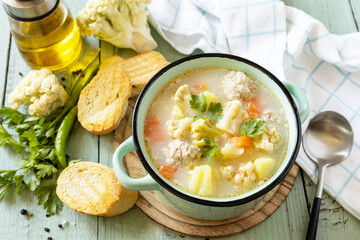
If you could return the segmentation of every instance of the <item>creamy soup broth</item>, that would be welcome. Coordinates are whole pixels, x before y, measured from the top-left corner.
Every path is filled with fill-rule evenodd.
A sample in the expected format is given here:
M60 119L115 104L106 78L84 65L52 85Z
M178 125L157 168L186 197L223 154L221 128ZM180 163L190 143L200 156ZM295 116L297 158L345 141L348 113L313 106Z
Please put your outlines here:
M272 92L257 80L241 72L230 69L217 67L201 68L188 71L174 78L165 85L154 98L148 111L145 123L145 140L148 153L151 159L162 175L177 186L193 194L206 197L226 197L238 195L253 189L267 181L277 170L285 154L288 141L288 125L282 106ZM190 105L193 95L206 98L206 109L202 112ZM252 131L246 132L241 131L243 125L251 122L258 127L265 125L262 130L255 132L255 136L245 136ZM217 119L209 110L210 102L221 104L221 110L217 110ZM214 154L213 158L203 154L205 150L210 148ZM211 144L205 143L205 138L211 140ZM202 116L197 121L195 116Z

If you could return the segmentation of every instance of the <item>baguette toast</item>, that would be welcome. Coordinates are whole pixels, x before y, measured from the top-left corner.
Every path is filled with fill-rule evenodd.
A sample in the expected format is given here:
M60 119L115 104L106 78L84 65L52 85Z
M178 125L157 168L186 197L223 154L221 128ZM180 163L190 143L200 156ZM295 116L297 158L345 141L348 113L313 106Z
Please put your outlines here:
M62 201L69 207L76 211L91 215L106 216L114 216L123 213L132 207L135 203L138 197L137 192L126 188L120 183L113 170L101 164L89 162L80 162L70 166L63 170L58 179L56 192L60 199Z
M97 135L102 135L107 134L114 130L118 125L123 116L125 115L129 97L132 89L130 81L126 73L122 69L114 68L106 68L97 74L87 86L81 92L78 103L78 120L85 129Z
M107 64L107 59L100 67L100 71L111 68L115 68L124 69L128 75L131 81L132 89L131 97L138 96L148 81L161 69L165 66L169 64L161 53L154 51L146 51L131 58L124 59L112 56Z

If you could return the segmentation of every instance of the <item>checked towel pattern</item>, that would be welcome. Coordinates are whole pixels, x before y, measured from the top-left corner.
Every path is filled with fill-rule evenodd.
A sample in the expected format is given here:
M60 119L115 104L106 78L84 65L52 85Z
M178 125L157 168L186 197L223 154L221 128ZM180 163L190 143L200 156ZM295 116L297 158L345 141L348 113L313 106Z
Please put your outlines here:
M241 1L231 0L224 1L218 0L154 0L148 7L151 16L150 21L157 31L181 53L190 54L197 49L207 52L218 52L234 54L254 61L268 69L280 79L294 82L304 90L310 102L311 110L308 120L302 126L306 129L309 119L317 113L327 110L334 110L344 115L350 122L355 133L355 141L352 152L348 159L339 165L327 168L324 188L332 196L346 209L360 220L360 192L360 69L360 33L354 33L340 36L329 33L325 27L318 21L297 9L285 6L280 0L245 0ZM316 166L305 154L301 148L297 162L306 172L314 182L317 178Z

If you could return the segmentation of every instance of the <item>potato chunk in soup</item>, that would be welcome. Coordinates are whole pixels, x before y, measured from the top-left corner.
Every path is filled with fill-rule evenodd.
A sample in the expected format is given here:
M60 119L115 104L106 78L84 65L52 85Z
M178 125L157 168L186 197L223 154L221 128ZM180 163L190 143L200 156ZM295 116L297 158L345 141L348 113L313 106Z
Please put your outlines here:
M194 69L181 74L169 81L154 98L147 113L144 132L147 151L152 161L158 169L160 174L173 184L191 194L205 197L218 198L236 196L256 188L268 180L276 171L284 158L288 141L288 124L282 107L275 95L259 81L243 72L219 67L207 67Z

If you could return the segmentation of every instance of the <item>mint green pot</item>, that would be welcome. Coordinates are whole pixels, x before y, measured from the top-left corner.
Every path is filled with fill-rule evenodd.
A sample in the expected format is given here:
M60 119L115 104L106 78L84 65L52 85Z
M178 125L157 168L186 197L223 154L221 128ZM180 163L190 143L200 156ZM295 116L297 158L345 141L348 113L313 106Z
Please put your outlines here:
M130 189L142 191L155 190L157 195L170 206L179 211L189 216L200 219L209 220L213 220L226 219L237 216L247 211L255 206L272 189L281 182L288 173L295 162L299 150L301 139L301 124L307 117L309 113L309 104L302 90L294 84L290 82L281 82L273 75L268 71L260 66L248 60L236 56L224 54L201 54L187 57L186 57L172 63L161 70L152 78L141 93L138 99L133 113L132 132L132 136L121 144L116 150L113 156L113 165L117 176L124 186ZM246 72L259 80L264 84L277 96L284 108L289 125L289 141L286 155L278 170L269 180L259 187L249 192L238 196L226 198L214 198L200 197L189 193L175 186L158 172L154 164L150 159L145 147L144 140L144 122L147 111L152 101L160 89L170 80L174 77L188 70L201 67L210 67L208 66L225 67ZM135 149L145 169L148 174L144 177L139 179L133 179L126 174L122 162L124 155ZM299 108L296 105L291 95L297 100Z

